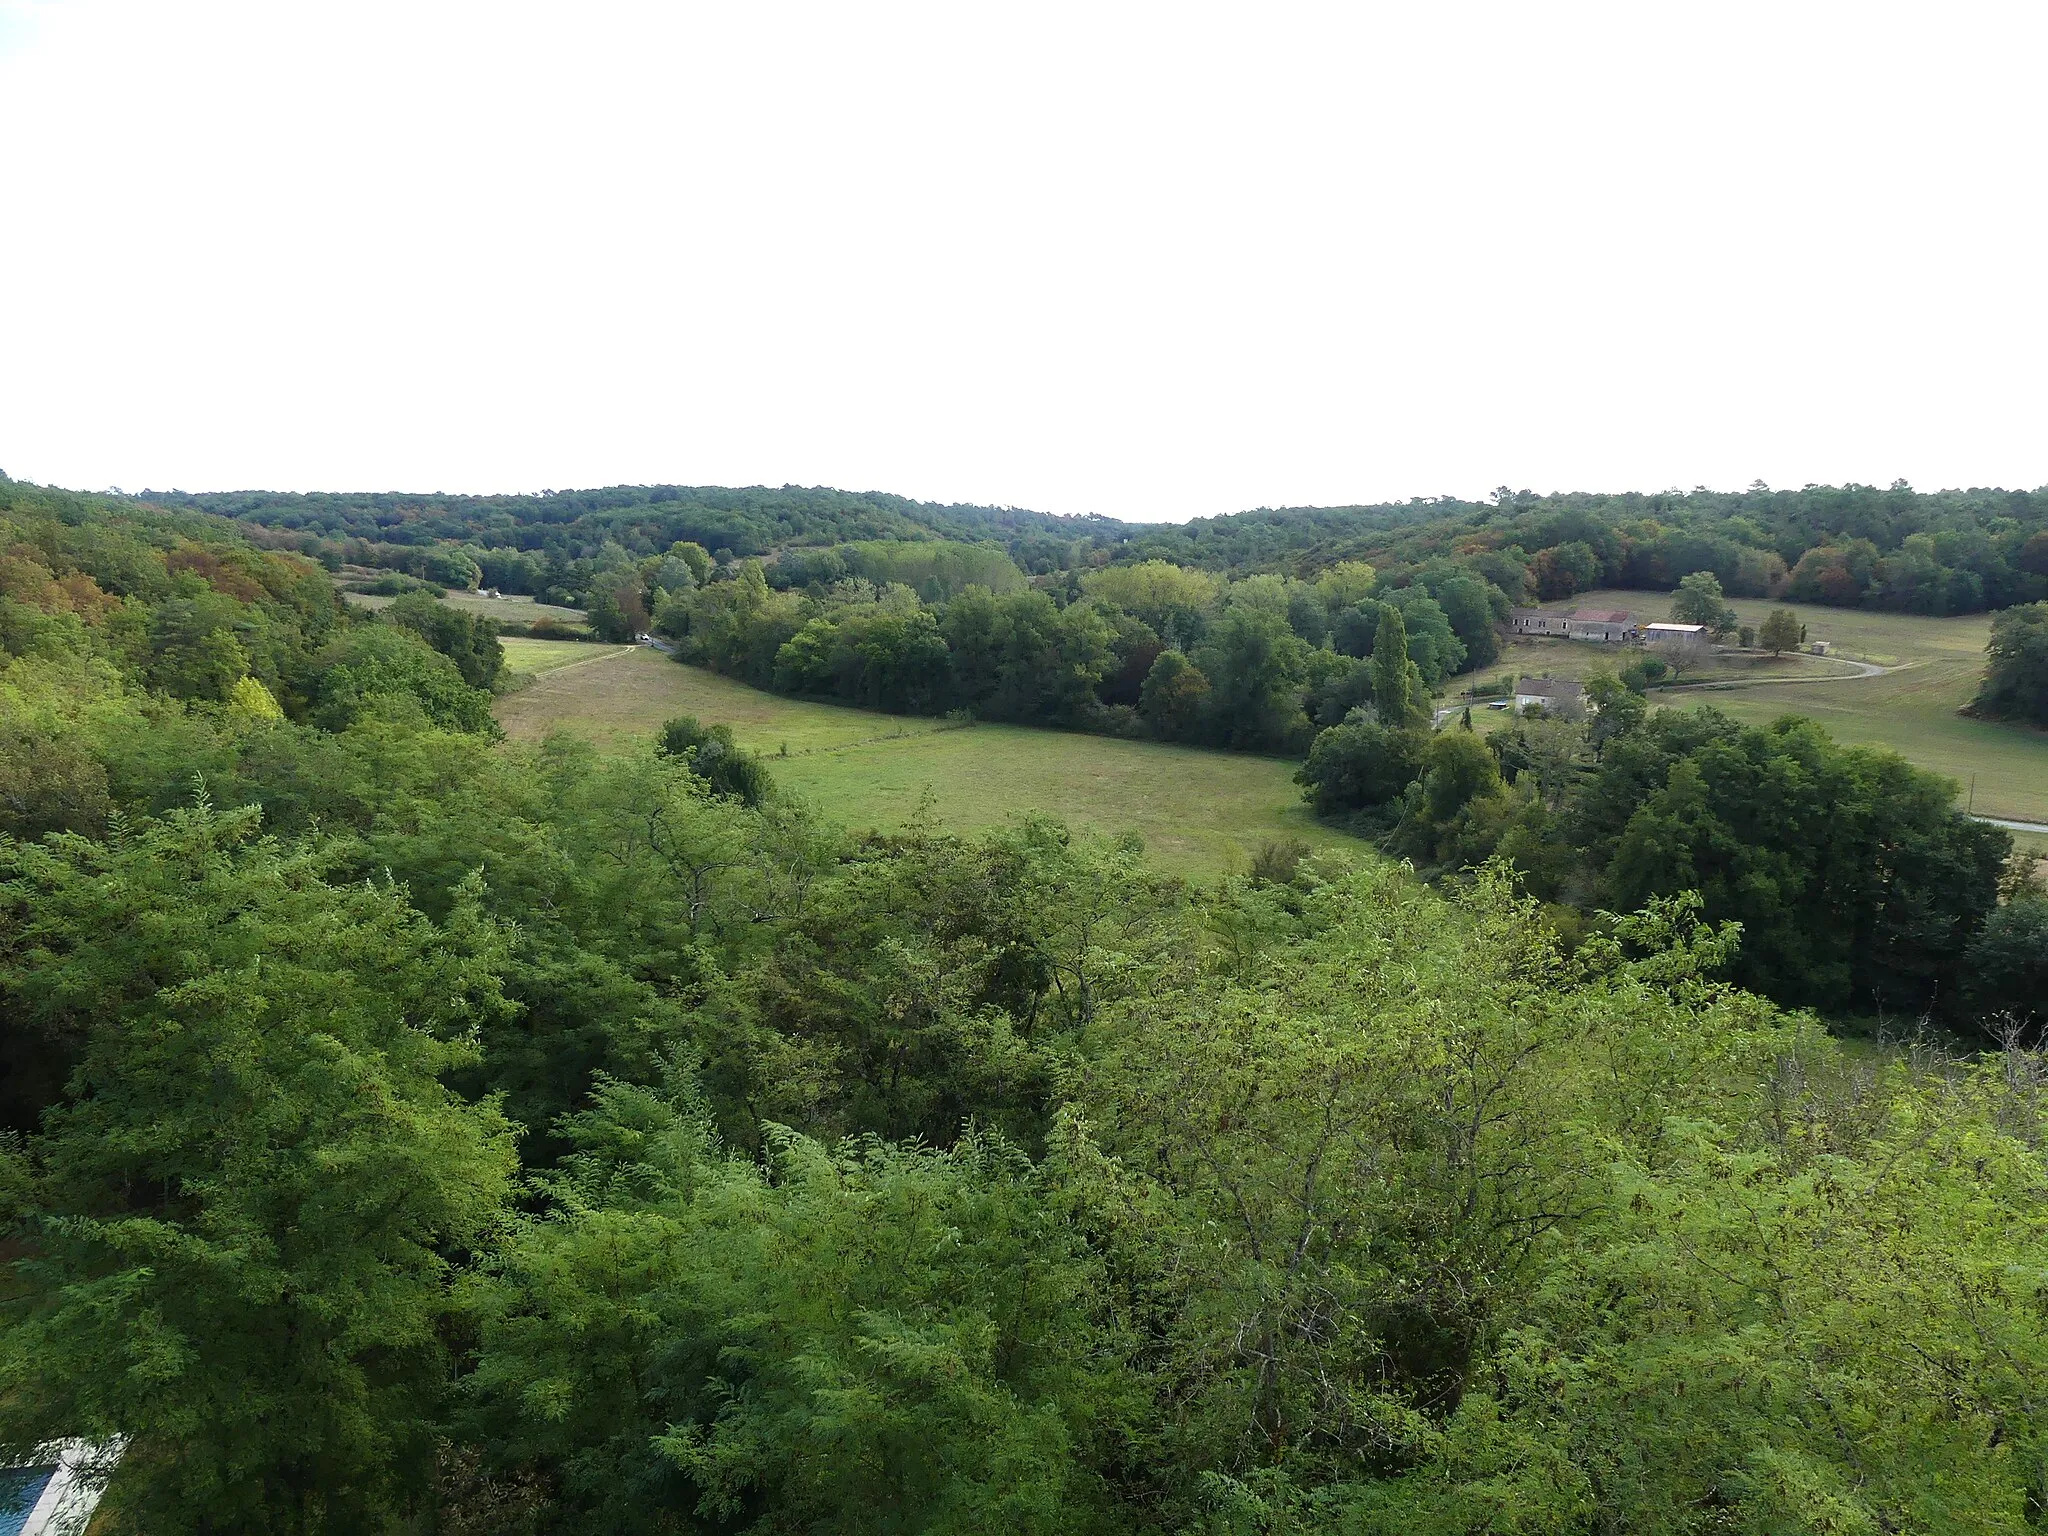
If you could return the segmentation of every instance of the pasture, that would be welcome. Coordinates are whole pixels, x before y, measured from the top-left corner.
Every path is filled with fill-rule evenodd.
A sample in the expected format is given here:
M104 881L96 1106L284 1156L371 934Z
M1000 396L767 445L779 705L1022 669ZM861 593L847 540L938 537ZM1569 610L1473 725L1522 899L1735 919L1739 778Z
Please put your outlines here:
M1988 614L1935 618L1736 598L1730 602L1744 624L1758 624L1773 607L1789 607L1807 627L1809 640L1830 640L1834 655L1900 670L1883 676L1804 682L1758 673L1754 685L1696 692L1652 693L1661 707L1713 706L1749 724L1763 724L1789 713L1814 718L1841 742L1890 748L1916 764L1956 780L1959 802L1981 814L2048 823L2048 734L2028 727L1973 720L1956 713L1976 692L1991 622ZM1671 594L1605 590L1546 607L1627 607L1646 621L1668 615ZM1602 647L1548 640L1537 644L1603 656ZM1826 666L1822 658L1800 658L1794 664Z
M994 826L1026 811L1042 811L1103 833L1137 832L1160 867L1199 878L1243 869L1268 840L1295 837L1317 848L1365 846L1312 820L1292 778L1294 764L1267 758L1005 725L951 726L941 721L780 698L641 648L592 664L546 673L497 703L498 719L514 740L533 740L558 727L616 747L647 740L668 718L686 714L731 727L739 743L762 754L777 781L802 795L829 818L854 827L897 827L924 820L956 831Z
M499 640L505 655L503 675L516 685L534 677L564 668L585 665L633 649L627 646L603 645L573 641L542 640L510 635Z
M1618 672L1643 653L1633 646L1605 645L1548 637L1518 636L1503 642L1500 659L1474 672L1447 679L1444 703L1455 703L1467 687L1475 687L1484 693L1511 676L1547 676L1583 682L1598 674ZM1684 681L1750 682L1805 678L1845 677L1855 675L1855 669L1826 658L1789 654L1782 656L1738 654L1718 656L1711 665L1686 672Z
M565 624L583 624L587 617L584 610L542 603L531 597L510 595L494 599L485 597L474 591L450 591L441 599L449 606L473 613L483 614L501 622L528 624L544 618ZM347 602L371 609L381 609L396 600L392 597L356 592L344 592Z

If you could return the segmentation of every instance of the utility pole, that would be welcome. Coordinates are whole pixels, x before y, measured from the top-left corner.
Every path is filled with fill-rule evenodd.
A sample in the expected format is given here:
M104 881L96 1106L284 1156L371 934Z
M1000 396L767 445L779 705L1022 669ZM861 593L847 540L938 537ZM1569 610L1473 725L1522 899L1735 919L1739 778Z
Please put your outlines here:
M1973 814L1974 808L1974 787L1976 775L1973 773L1970 780L1968 806L1965 814Z

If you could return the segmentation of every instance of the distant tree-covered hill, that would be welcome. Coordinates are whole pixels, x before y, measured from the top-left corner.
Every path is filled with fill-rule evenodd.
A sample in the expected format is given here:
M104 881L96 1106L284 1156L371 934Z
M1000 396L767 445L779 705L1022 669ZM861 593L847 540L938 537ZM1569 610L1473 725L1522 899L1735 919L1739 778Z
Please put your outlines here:
M1344 560L1371 562L1394 584L1454 562L1495 583L1512 601L1560 599L1601 585L1672 589L1688 573L1711 569L1728 593L1932 614L1980 611L2048 598L2048 491L1985 489L1917 492L1902 484L1772 490L1758 483L1746 491L1539 495L1502 488L1484 502L1437 499L1341 507L1260 509L1173 525L1135 525L1099 516L1062 516L1014 508L919 502L891 495L815 488L621 487L509 497L392 493L143 493L155 506L211 512L256 526L260 541L289 545L328 564L384 567L453 583L468 579L575 600L597 575L690 541L725 559L876 541L941 540L999 546L1030 576L1156 559L1212 570L1310 577Z
M812 546L880 539L1014 540L1048 536L1057 541L1123 534L1129 525L1098 517L1065 517L1015 508L922 502L884 493L784 486L735 488L659 485L542 492L530 495L464 495L399 493L145 492L141 498L166 507L192 507L274 529L407 547L447 542L557 554L566 559L591 558L612 543L635 555L657 553L682 540L744 558L787 546Z

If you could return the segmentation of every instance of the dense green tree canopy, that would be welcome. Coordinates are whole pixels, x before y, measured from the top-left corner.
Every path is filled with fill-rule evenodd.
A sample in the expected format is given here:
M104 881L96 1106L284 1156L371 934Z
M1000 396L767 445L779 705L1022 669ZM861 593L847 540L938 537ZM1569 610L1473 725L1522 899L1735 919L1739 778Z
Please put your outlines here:
M2048 601L2001 613L1993 622L1983 682L1971 707L1972 712L1992 718L2017 719L2048 727Z

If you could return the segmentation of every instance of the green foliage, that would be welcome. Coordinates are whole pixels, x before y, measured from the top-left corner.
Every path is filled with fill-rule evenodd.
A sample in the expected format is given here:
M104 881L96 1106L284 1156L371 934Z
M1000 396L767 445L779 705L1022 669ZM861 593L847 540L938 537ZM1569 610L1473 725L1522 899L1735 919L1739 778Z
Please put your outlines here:
M1984 1021L1987 1032L2000 1039L2016 1032L2019 1038L2038 1041L2043 1028L2048 1026L2048 898L2033 889L2001 905L1987 917L1961 965L1969 1002Z
M1154 873L1140 847L1030 819L982 836L843 833L768 788L722 728L682 719L637 749L495 740L434 602L353 621L316 568L242 545L219 525L0 484L0 1225L0 1449L76 1434L128 1437L108 1514L125 1528L307 1532L1258 1531L2027 1531L2048 1501L2048 1379L2039 1030L2048 930L2001 832L1954 815L1949 786L1790 722L1752 732L1708 712L1649 712L1623 679L1594 680L1595 717L1427 733L1417 639L1543 584L1658 567L1768 586L1802 509L1834 506L1833 548L1868 537L1872 599L1923 558L1951 573L2019 547L2031 501L1920 544L1911 492L1627 504L1504 493L1495 507L1252 515L1095 544L1102 525L989 519L847 528L853 497L733 492L706 558L653 494L563 505L541 553L447 543L488 570L651 602L691 656L782 687L1129 730L1132 689L1149 730L1265 748L1301 739L1304 702L1346 714L1310 748L1303 788L1442 879L1274 842L1243 876L1193 890ZM928 599L830 566L842 545L1013 532L1036 585ZM1847 1052L1737 983L1823 1006L1933 1011L1991 1036L1981 1058ZM409 536L510 526L523 501L400 510ZM809 540L804 582L774 583L745 541ZM1148 551L1234 564L1244 579L1124 559ZM1390 545L1379 573L1343 561L1366 534ZM1384 681L1388 709L1348 714Z
M423 921L390 886L328 884L322 855L255 840L253 812L220 815L201 807L104 844L64 838L40 848L0 845L9 939L0 957L0 989L17 1047L64 1053L73 1070L18 1160L31 1217L0 1334L0 1441L17 1454L52 1434L131 1435L120 1498L154 1523L191 1530L314 1531L377 1528L418 1497L448 1364L441 1328L452 1309L450 1254L487 1237L503 1212L513 1160L510 1130L493 1106L462 1104L437 1079L473 1054L477 1024L505 1007L492 973L500 941L469 900L442 930Z
M2048 602L2039 602L2000 614L1993 621L1984 678L1969 712L1989 718L2023 720L2048 727Z
M836 551L853 574L882 585L899 584L910 588L925 602L940 603L971 586L999 594L1023 589L1026 581L1022 573L1004 550L986 545L940 540L918 541L869 541L850 544Z
M1405 648L1409 660L1415 664L1425 684L1433 690L1452 674L1466 669L1468 662L1467 646L1457 637L1443 608L1419 587L1398 588L1386 595L1386 605L1399 611L1405 633ZM1491 635L1490 614L1483 628Z
M1211 628L1207 639L1193 658L1210 683L1208 735L1232 747L1298 750L1310 731L1301 701L1311 649L1291 629L1283 613L1248 603L1231 606Z
M1609 904L1627 910L1652 894L1687 889L1701 891L1711 917L1741 920L1746 938L1736 972L1744 982L1792 1004L1921 1007L1959 990L1957 964L1969 937L1988 915L2009 836L1953 810L1953 787L1886 752L1835 746L1813 723L1788 717L1763 730L1740 728L1716 716L1702 723L1708 739L1684 749L1679 728L1661 717L1609 747L1579 810L1586 841L1614 849L1604 877Z
M469 1385L477 1426L494 1460L547 1474L563 1530L664 1531L706 1524L843 1532L1113 1529L1104 1477L1130 1391L1099 1317L1101 1261L1089 1252L1057 1170L1042 1172L996 1138L975 1135L948 1152L856 1142L836 1152L785 1131L760 1167L722 1155L701 1113L687 1100L613 1083L571 1124L579 1148L552 1187L554 1211L515 1234L495 1275L476 1292L483 1319L480 1366Z
M1670 611L1672 623L1700 624L1717 637L1735 628L1738 621L1734 610L1725 602L1720 582L1712 571L1697 571L1681 580L1674 596Z
M704 726L691 716L666 721L657 739L657 751L667 756L683 759L694 773L705 780L715 794L731 796L750 807L758 807L771 791L771 780L759 757L736 747L730 728L723 725Z
M429 722L450 729L487 734L494 732L489 695L466 682L456 662L425 645L400 626L378 624L361 626L332 643L317 656L311 691L311 718L324 729L339 730L391 707L416 710Z
M1194 738L1207 711L1211 684L1201 670L1179 650L1163 650L1147 674L1141 693L1140 712L1164 740L1174 741Z
M1337 815L1385 804L1398 798L1410 782L1420 774L1430 739L1422 732L1361 720L1348 722L1317 733L1306 761L1296 775L1318 815Z
M383 618L417 635L432 648L454 661L463 681L472 688L490 691L497 685L504 663L504 652L497 635L495 622L485 615L465 613L418 592L400 598L384 610Z
M1399 608L1389 605L1381 609L1372 651L1373 704L1381 723L1398 728L1425 723L1429 713L1428 695L1410 655L1403 615Z
M1796 650L1801 643L1803 628L1791 609L1773 608L1757 630L1756 643L1778 656L1787 650Z

